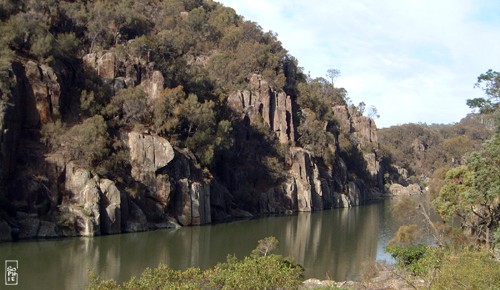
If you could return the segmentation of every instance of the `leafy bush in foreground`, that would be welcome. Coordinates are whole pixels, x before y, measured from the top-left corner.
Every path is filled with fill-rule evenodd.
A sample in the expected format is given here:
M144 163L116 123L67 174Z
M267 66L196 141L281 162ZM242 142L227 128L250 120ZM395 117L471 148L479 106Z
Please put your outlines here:
M213 268L203 271L197 268L190 268L184 271L174 270L165 265L161 265L155 269L147 268L140 277L134 277L120 286L115 280L103 280L94 273L90 272L90 283L86 289L110 289L297 289L302 281L302 276L303 268L299 265L292 261L279 255L265 253L259 250L269 247L269 242L273 242L270 248L272 250L276 244L275 238L271 237L259 241L259 245L252 255L240 260L233 256L228 257L227 262L218 264Z

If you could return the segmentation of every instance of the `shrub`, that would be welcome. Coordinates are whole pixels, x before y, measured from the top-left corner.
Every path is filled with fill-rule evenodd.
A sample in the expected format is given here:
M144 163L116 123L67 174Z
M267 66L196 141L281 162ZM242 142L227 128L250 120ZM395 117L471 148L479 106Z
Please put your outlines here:
M109 136L107 132L107 124L102 116L97 115L83 121L83 122L68 129L59 121L46 124L42 129L43 139L48 146L63 153L68 159L77 161L88 167L93 167L105 158L109 152L108 146L109 142Z
M287 258L269 253L277 244L277 240L272 236L259 241L259 245L252 256L239 260L233 256L228 256L227 261L205 271L195 268L190 268L184 271L173 270L163 264L154 269L147 268L139 278L134 277L120 286L113 280L103 280L93 272L89 273L90 282L86 289L210 289L297 289L302 281L303 268L299 265Z
M396 266L403 269L407 270L415 274L422 274L427 273L428 270L427 259L424 258L429 251L429 246L422 244L418 245L404 246L398 246L392 245L387 247L386 251L387 250L396 261Z
M148 104L147 96L143 89L139 86L136 87L123 89L117 92L117 94L111 98L110 104L106 106L106 111L107 115L119 115L121 120L126 123L131 122L146 122L150 121L152 117L152 113L150 108Z

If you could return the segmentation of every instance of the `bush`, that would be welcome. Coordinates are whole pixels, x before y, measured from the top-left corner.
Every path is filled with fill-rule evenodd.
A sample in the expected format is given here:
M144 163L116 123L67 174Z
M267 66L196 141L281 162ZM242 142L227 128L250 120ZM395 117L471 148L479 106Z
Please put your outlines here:
M147 268L139 278L134 277L119 286L115 280L102 280L93 272L89 273L90 283L86 289L297 289L302 281L303 268L294 262L279 255L269 254L277 244L277 240L272 236L259 241L259 245L252 255L241 260L229 255L226 263L220 263L211 269L203 271L197 268L190 268L185 271L179 271L171 269L164 265L161 265L155 269Z
M434 281L433 288L438 289L500 289L500 263L487 254L482 252L466 251L453 253L445 257Z
M126 123L133 122L149 122L152 118L152 114L150 106L148 104L147 96L142 87L138 86L136 87L123 89L118 91L116 95L112 97L110 104L106 106L106 114L112 116L119 115L121 120Z
M97 115L83 121L82 123L74 126L69 129L59 121L47 124L42 128L43 140L50 147L55 150L59 151L65 155L68 159L77 161L88 167L93 167L105 158L109 152L108 146L109 142L109 136L107 132L107 124L102 116Z
M396 261L396 266L403 269L407 270L415 274L422 274L427 271L427 267L426 263L422 263L426 254L427 254L429 250L429 246L422 244L417 245L407 246L398 246L392 245L387 247L387 251Z

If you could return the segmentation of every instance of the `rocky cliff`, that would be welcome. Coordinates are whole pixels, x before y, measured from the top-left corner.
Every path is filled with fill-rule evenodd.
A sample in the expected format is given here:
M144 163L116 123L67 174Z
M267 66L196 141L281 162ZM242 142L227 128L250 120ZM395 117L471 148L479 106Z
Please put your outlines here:
M186 51L175 56L163 43L157 48L139 37L103 48L91 45L91 50L68 59L61 59L51 62L19 54L4 71L9 81L2 82L0 108L0 241L33 238L52 238L64 236L92 236L172 227L198 225L263 214L282 214L362 205L373 197L375 192L383 189L375 123L343 102L329 103L328 111L332 113L337 124L324 123L317 131L317 135L332 134L324 156L306 149L298 128L309 111L298 105L299 91L294 89L299 81L296 64L289 63L286 70L282 68L285 58L272 70L246 71L241 58L234 58L233 69L244 78L236 85L218 71L221 51L212 50L196 54ZM182 17L175 18L181 27L192 25L189 13L182 11ZM249 35L266 45L275 41L264 34L250 30L258 36ZM207 11L214 14L221 7L203 7ZM350 146L345 147L340 138L348 138ZM266 47L267 51L280 51Z

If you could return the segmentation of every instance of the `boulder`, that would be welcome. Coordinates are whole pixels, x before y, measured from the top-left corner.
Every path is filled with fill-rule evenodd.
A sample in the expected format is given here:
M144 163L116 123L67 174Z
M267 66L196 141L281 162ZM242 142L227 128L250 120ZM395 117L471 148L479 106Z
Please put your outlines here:
M101 56L97 58L97 72L98 76L104 79L109 80L113 80L117 75L117 58L114 52L106 52Z
M150 100L154 100L158 98L161 94L164 88L165 82L165 80L161 72L157 70L153 70L150 74L145 76L141 83Z
M145 185L148 190L146 194L148 197L159 203L162 207L166 207L170 200L171 186L168 176L163 173L168 165L174 158L175 154L172 145L165 139L155 135L144 134L136 132L130 132L128 135L128 143L130 150L131 176L137 181Z
M93 176L87 169L79 168L71 161L66 167L66 177L64 186L66 191L70 192L72 196L70 203L73 212L77 218L77 230L81 236L89 236L100 235L100 207L101 193L99 185L99 179L97 176Z
M128 143L130 150L130 159L132 167L132 176L139 180L143 180L142 172L154 172L166 166L174 157L174 152L173 148L167 140L161 137L154 135L144 134L136 132L130 132L128 135Z
M184 226L191 225L198 225L211 223L210 189L210 185L206 183L192 182L187 179L182 179L177 182L177 187L178 189L176 193L179 196L177 204L179 211L177 218L180 224Z
M121 232L121 193L118 189L113 181L106 179L101 179L99 185L100 189L102 193L102 198L100 203L101 207L101 232L104 234L116 234Z

